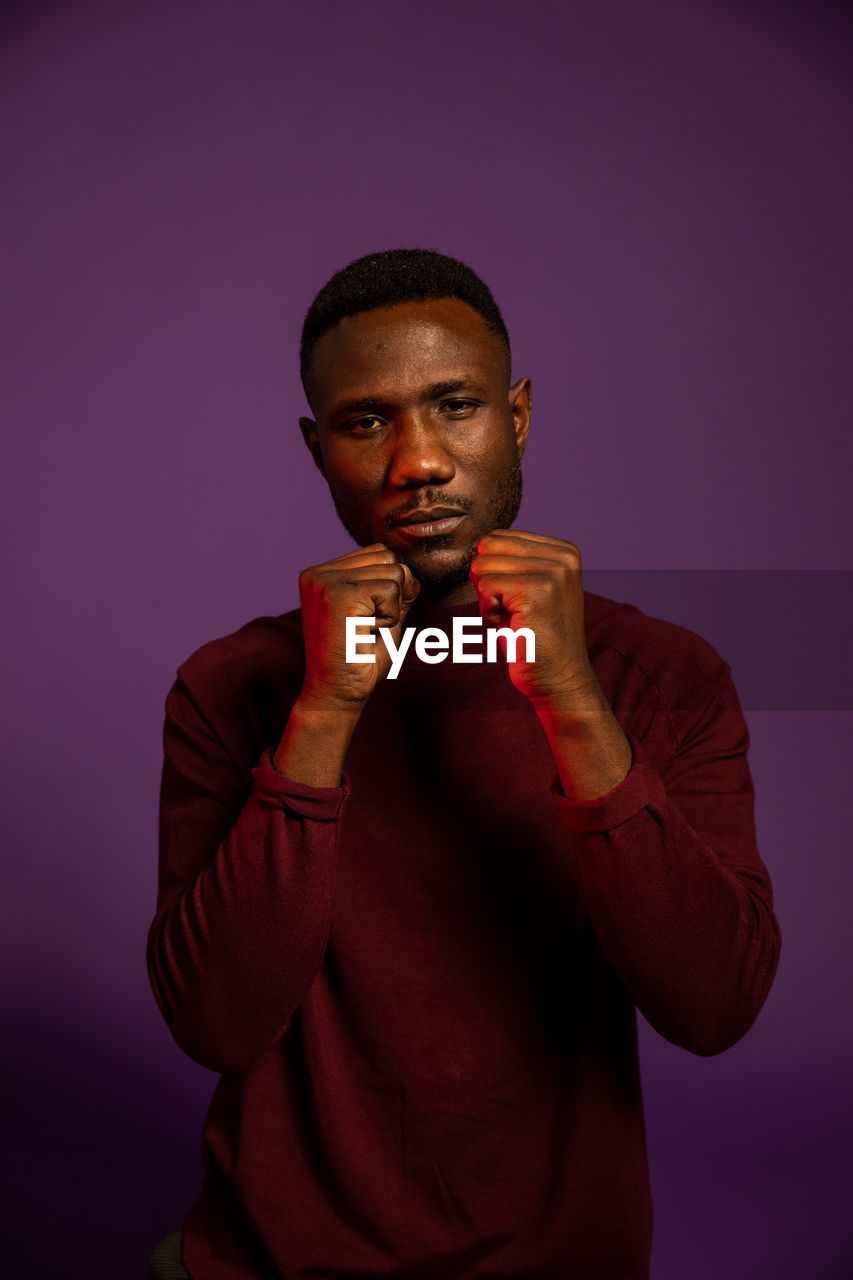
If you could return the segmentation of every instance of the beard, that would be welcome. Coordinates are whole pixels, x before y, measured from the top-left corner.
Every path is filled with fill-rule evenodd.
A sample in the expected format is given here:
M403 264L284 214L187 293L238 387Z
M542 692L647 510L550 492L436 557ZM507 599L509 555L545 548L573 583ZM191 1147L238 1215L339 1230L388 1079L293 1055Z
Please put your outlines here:
M449 588L461 585L469 579L470 566L476 554L477 541L493 530L510 528L518 514L522 499L523 485L520 461L516 456L509 468L497 482L487 508L476 528L471 530L467 544L451 559L436 553L453 545L455 533L444 534L425 540L426 546L413 546L397 553L400 561L406 563L423 588ZM333 503L342 525L359 546L366 546L378 540L366 519L357 512L348 510L332 491ZM423 505L441 504L441 490L420 499ZM473 503L459 503L460 510L469 515Z

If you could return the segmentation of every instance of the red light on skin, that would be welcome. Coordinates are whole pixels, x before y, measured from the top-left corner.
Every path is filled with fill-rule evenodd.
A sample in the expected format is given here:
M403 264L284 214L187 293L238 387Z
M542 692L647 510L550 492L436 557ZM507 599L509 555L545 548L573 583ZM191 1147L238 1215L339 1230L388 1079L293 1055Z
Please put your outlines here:
M467 628L484 626L482 617L469 616L452 618L452 642L441 628L433 626L418 631L415 646L416 655L421 661L432 664L443 661L449 656L454 663L482 663L484 659L481 653L466 652L465 646L474 643L482 643L482 637L465 633ZM362 633L362 628L376 628L391 658L388 679L396 679L417 630L414 626L405 628L397 646L388 626L377 626L375 617L349 617L345 619L346 637L345 660L349 663L376 663L376 654L361 652L356 646L365 643L375 646L377 636ZM502 636L506 647L506 661L515 662L517 641L522 638L525 645L525 662L535 663L535 633L531 627L514 628L489 628L486 634L486 662L498 662L498 640Z

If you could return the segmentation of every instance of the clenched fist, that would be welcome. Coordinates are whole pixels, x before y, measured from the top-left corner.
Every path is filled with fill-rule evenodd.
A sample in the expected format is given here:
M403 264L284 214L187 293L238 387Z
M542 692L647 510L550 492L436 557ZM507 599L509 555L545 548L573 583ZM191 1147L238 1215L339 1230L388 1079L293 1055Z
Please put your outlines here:
M375 647L376 663L346 663L346 617L375 617L377 627L387 626L396 644L400 642L406 616L420 591L420 585L408 567L383 543L375 543L329 561L304 569L299 578L305 648L306 672L300 701L316 707L356 710L367 700L375 687L387 674L392 661L387 647L381 643Z
M499 627L530 627L536 635L536 663L520 660L508 663L508 675L519 691L535 701L578 698L600 690L587 651L584 628L582 572L580 552L575 544L543 535L512 529L495 529L479 540L469 573L477 591L481 614L486 622ZM501 647L506 657L506 641L500 636Z

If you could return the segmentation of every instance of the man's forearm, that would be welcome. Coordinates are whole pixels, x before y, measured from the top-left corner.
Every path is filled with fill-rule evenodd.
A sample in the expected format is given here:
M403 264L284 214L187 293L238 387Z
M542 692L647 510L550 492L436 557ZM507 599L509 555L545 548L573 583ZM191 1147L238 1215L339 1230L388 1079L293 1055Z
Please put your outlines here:
M563 791L568 798L579 800L596 799L605 795L626 777L632 765L631 747L597 681L595 687L572 696L534 700L534 707L548 739Z
M309 702L299 696L294 704L280 742L272 757L274 767L279 773L292 779L315 787L337 787L341 785L341 773L351 738L361 713L362 706L356 703L350 708L326 706Z

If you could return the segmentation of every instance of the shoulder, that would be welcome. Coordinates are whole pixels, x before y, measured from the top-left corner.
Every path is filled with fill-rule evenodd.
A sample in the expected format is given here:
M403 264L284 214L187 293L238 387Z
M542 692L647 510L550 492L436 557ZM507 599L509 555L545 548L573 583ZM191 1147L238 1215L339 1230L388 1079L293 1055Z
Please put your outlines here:
M237 758L253 761L259 747L279 736L282 718L297 695L304 676L304 655L301 610L297 609L281 615L256 617L230 633L211 639L192 651L177 667L177 674L166 700L167 714L185 722L190 721L213 732Z
M584 598L587 641L590 649L606 647L622 654L625 658L641 667L651 679L664 688L694 676L715 677L730 670L730 666L711 643L697 632L668 620L649 615L637 606L585 591Z
M194 650L177 668L178 676L191 687L210 688L218 685L241 684L261 677L272 668L296 665L303 661L301 610L296 609L278 616L264 615L251 620L230 633L211 639Z
M668 620L649 615L636 605L584 591L586 638L591 660L605 691L621 699L624 706L644 704L650 716L656 703L658 714L667 719L671 741L683 738L686 728L705 713L712 704L737 705L737 697L732 682L730 665L711 643L697 632Z

